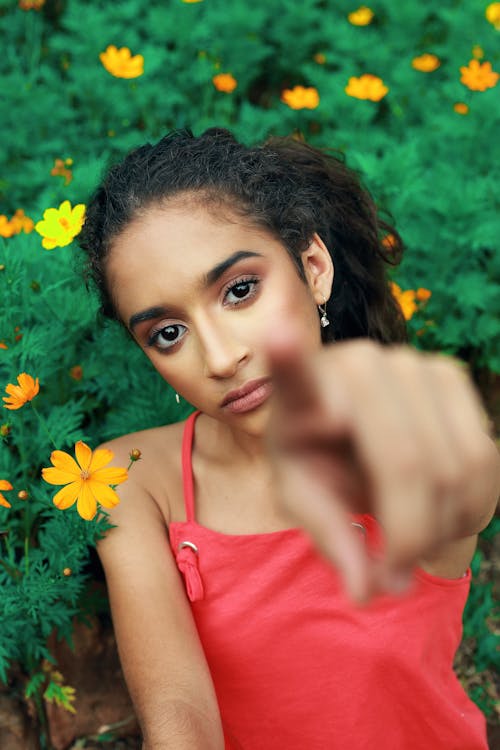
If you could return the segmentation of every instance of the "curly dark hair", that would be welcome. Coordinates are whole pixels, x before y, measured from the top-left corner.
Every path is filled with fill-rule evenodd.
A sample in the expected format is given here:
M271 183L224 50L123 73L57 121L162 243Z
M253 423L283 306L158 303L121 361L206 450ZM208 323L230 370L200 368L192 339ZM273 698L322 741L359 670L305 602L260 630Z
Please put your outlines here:
M203 205L225 207L234 215L268 231L285 246L304 280L301 254L308 246L315 232L322 238L332 257L335 271L333 290L326 307L332 325L322 329L323 341L367 337L386 343L406 341L406 327L400 308L393 298L386 275L386 266L399 263L403 248L401 238L395 229L380 218L372 198L363 187L356 172L346 166L342 155L319 150L291 137L272 137L259 146L248 147L238 142L228 130L212 127L196 138L190 130L173 131L154 145L146 144L130 152L121 163L111 168L89 202L85 223L78 241L88 256L87 272L99 291L102 311L107 317L118 318L106 277L106 260L114 240L129 224L153 205L186 195ZM390 234L390 247L386 248L381 241Z

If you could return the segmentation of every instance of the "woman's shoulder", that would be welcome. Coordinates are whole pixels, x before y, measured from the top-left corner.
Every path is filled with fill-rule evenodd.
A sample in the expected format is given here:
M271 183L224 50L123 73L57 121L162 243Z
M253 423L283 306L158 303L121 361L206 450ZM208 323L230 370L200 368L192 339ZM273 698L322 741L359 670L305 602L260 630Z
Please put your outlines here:
M116 458L122 460L130 459L131 451L140 451L140 460L151 460L160 453L164 459L168 453L181 446L185 423L184 421L128 433L114 438L104 443L99 447L111 450Z
M182 498L182 478L181 447L185 422L180 422L130 433L111 439L98 447L111 450L113 457L110 465L129 467L128 480L118 487L117 491L122 501L119 515L126 511L126 507L140 502L144 512L148 506L154 505L168 524Z

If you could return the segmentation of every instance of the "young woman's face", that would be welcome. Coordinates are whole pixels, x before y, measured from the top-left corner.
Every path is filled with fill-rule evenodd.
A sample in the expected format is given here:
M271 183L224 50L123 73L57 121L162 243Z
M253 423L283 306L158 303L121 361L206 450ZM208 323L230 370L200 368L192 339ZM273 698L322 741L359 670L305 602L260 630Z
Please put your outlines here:
M321 346L317 302L322 302L322 295L301 279L293 262L282 244L264 231L226 218L218 219L200 206L175 204L167 207L153 207L132 224L115 240L108 261L107 272L118 313L154 366L169 384L189 402L207 414L250 433L260 433L265 423L272 387L262 344L283 327L293 328L303 342L305 352Z

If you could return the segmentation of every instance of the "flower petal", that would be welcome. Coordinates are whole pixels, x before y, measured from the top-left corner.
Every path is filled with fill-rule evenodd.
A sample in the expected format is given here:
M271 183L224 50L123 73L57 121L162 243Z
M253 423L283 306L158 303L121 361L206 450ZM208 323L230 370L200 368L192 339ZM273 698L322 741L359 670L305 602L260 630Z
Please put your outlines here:
M96 499L92 493L89 481L88 480L82 482L81 488L77 500L77 510L80 516L85 520L92 520L96 514L97 510L97 506Z
M114 457L114 453L108 449L101 448L93 451L92 457L88 471L91 474L109 464L113 457Z
M41 473L43 478L47 483L55 485L65 485L80 480L80 473L75 477L75 473L66 471L53 467L46 468L43 468Z
M53 498L53 502L60 510L64 510L72 506L76 501L80 491L81 482L75 481L60 489Z
M63 451L56 450L51 453L50 459L54 467L74 475L73 480L81 475L81 468L69 454Z
M91 480L93 483L94 481L105 484L119 484L127 480L128 476L128 472L125 468L114 467L100 469L92 473Z
M4 491L8 490L12 490L13 488L12 484L6 480L0 480L0 490L4 490Z
M89 480L91 491L98 503L107 508L111 508L115 506L120 502L120 498L114 490L106 484Z
M11 508L11 504L7 501L1 493L0 494L0 506L6 507L7 508Z
M78 441L75 445L75 453L77 461L82 470L87 472L90 470L90 466L92 458L92 451L90 447L82 441Z

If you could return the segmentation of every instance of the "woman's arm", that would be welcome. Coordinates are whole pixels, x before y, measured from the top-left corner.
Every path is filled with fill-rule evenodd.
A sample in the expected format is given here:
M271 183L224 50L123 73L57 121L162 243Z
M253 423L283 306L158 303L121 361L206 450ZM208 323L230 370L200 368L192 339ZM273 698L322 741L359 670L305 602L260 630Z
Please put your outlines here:
M291 516L310 533L317 546L338 566L353 597L362 600L380 590L404 588L413 565L421 564L435 574L453 577L462 575L471 560L478 532L487 525L495 509L500 486L500 463L498 451L486 431L486 417L473 387L460 366L447 357L419 353L407 347L383 347L372 342L359 340L324 347L317 355L305 357L292 333L271 343L268 349L276 392L269 439L282 503ZM353 532L346 517L347 511L369 512L376 516L384 529L387 549L383 561L370 560L359 535Z
M224 744L218 707L211 678L181 581L169 547L165 520L154 500L134 479L132 470L129 480L119 488L121 503L110 512L110 521L116 525L97 546L105 571L118 649L127 684L143 732L144 750L188 750L223 750ZM116 465L127 461L112 443Z

